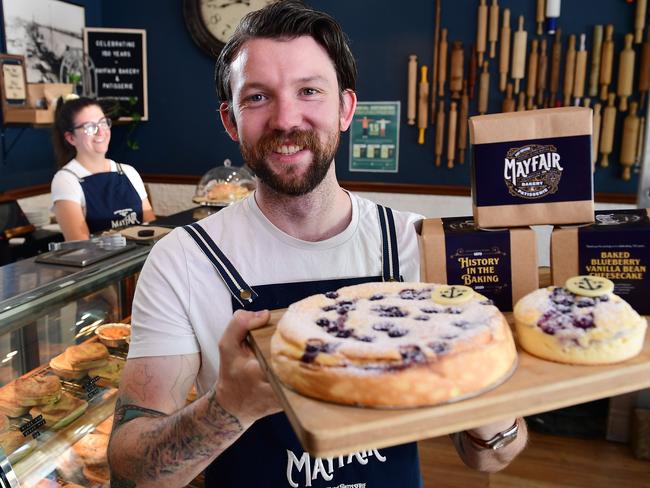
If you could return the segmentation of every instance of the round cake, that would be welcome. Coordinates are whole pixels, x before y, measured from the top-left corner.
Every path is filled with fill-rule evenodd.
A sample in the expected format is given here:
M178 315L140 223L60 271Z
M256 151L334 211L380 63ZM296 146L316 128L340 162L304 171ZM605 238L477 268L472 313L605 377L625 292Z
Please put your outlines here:
M444 403L477 394L504 381L515 368L517 355L511 332L506 320L492 302L468 287L417 283L386 282L361 284L306 298L291 305L280 320L271 341L272 366L279 379L289 387L304 395L336 403L378 407L412 407Z
M569 279L564 287L552 286L534 291L518 301L514 308L514 314L518 342L526 351L541 358L564 363L590 365L615 363L626 360L638 354L642 349L647 323L630 305L613 292L614 286L612 282L603 278L590 276L580 276Z

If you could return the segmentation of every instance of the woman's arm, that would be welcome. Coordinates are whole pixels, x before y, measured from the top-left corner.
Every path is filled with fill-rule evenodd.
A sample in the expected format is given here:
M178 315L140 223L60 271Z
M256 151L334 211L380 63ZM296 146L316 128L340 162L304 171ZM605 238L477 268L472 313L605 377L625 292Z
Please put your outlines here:
M76 202L68 200L57 200L54 204L54 213L57 221L62 231L66 241L77 240L85 240L89 239L90 234L81 206Z
M151 222L149 221L155 220L156 217L153 210L148 198L144 198L142 201L143 213L143 222Z

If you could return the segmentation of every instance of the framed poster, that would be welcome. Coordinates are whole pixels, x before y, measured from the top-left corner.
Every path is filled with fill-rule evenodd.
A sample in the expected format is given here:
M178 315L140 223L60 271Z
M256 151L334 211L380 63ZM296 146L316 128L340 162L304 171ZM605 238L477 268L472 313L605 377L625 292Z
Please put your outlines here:
M354 172L387 172L394 173L398 172L399 139L400 101L393 102L358 102L350 129L350 138L349 171Z
M0 54L0 83L2 110L13 107L22 107L27 105L27 85L25 71L25 62L24 57L20 56L4 54Z
M81 6L58 0L2 0L4 19L4 28L7 53L24 56L25 60L27 81L31 83L58 83L62 59L67 50L71 48L81 49L83 44L82 35L85 24L85 8Z
M114 99L120 103L120 113L125 115L120 116L120 120L148 120L147 75L147 54L146 29L93 28L85 28L84 33L84 52L93 60L97 77L97 99Z

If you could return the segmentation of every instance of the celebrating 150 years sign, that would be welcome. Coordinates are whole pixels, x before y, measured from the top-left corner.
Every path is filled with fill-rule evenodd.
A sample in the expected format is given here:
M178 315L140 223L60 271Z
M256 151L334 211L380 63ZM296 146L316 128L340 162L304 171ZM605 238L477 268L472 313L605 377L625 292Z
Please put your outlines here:
M139 114L141 120L148 121L146 42L146 31L142 29L91 28L84 28L84 49L94 63L97 76L97 97L101 99L111 98L119 101L125 115L120 117L121 120L133 120L135 114Z

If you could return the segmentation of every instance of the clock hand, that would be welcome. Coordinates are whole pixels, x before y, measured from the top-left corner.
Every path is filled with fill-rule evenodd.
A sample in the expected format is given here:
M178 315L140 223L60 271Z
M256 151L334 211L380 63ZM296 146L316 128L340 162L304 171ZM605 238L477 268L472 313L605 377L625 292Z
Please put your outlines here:
M238 4L242 4L248 6L250 6L250 0L232 0L223 3L219 6L222 8L228 7L232 5Z

